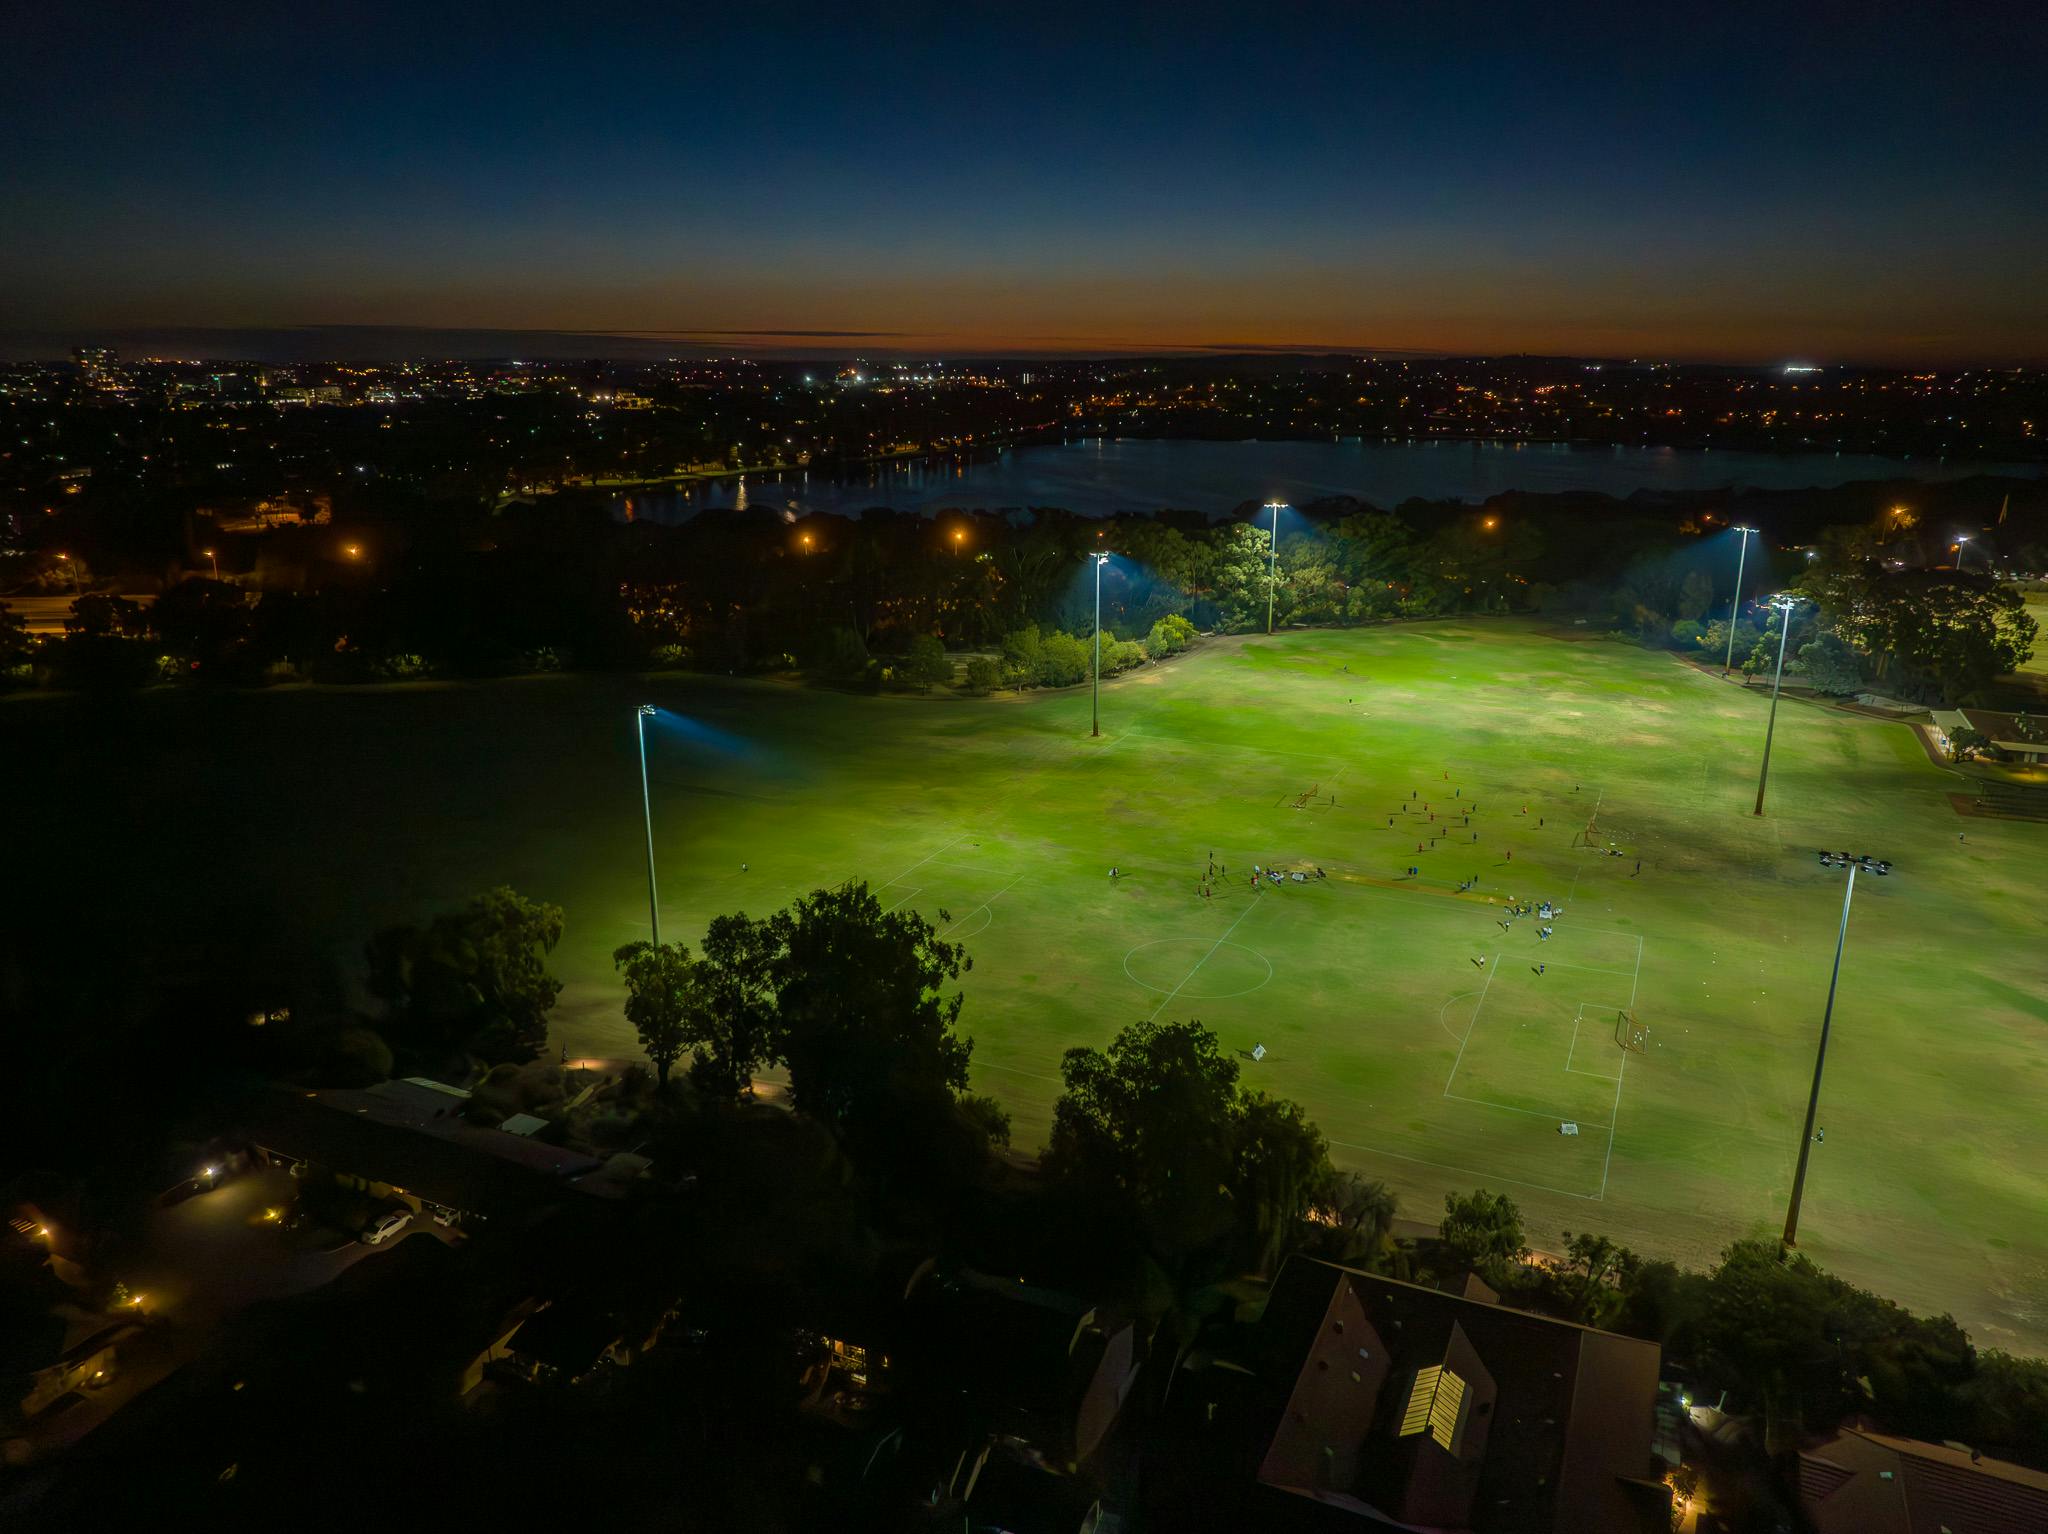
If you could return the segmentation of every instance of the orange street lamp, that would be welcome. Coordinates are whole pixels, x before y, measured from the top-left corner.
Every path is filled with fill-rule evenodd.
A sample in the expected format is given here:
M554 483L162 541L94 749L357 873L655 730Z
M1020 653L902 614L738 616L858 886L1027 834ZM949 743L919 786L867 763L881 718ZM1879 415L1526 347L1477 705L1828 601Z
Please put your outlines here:
M1489 516L1484 519L1482 524L1484 528L1490 530L1496 527L1498 518Z
M212 579L218 582L219 574L216 554L214 549L208 548L201 551L210 560L212 568Z
M75 595L82 593L82 584L80 578L78 562L73 560L68 553L59 552L56 557L67 564L73 579Z

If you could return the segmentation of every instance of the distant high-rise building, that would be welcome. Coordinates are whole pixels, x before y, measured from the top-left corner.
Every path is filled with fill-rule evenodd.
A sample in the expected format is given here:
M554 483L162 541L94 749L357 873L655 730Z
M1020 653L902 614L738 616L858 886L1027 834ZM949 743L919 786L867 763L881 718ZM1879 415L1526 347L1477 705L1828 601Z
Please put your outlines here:
M104 347L75 347L72 353L74 360L87 382L95 387L109 387L117 382L114 371L118 356L113 349Z

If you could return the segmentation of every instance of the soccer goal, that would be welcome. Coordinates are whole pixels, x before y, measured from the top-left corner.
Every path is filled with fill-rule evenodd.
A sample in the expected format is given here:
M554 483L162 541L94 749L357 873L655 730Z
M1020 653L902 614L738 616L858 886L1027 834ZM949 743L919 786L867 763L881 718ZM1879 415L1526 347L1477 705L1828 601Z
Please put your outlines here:
M1631 1010L1618 1010L1615 1028L1615 1041L1622 1049L1633 1052L1642 1052L1646 1044L1648 1031Z

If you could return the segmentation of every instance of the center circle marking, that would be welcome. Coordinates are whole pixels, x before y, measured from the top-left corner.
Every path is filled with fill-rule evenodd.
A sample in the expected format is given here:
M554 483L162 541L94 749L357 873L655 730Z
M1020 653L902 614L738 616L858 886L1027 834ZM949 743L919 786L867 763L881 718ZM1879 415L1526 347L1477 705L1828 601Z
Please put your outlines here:
M1260 951L1240 943L1197 938L1165 938L1136 945L1124 955L1123 967L1127 977L1143 988L1161 994L1199 1000L1223 1000L1250 993L1270 983L1274 972L1272 962ZM1147 974L1168 978L1171 983L1155 983Z

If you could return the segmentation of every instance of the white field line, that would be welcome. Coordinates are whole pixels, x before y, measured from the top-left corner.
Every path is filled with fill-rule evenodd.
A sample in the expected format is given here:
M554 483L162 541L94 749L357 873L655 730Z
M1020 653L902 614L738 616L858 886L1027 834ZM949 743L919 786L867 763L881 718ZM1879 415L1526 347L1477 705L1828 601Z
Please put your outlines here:
M1628 1051L1624 1050L1619 1071L1615 1079L1615 1094L1611 1117L1617 1125L1620 1104L1625 1076ZM1603 1164L1603 1173L1599 1197L1603 1200L1610 1173L1615 1132L1615 1128L1610 1126L1609 1139ZM1636 979L1632 983L1629 1011L1633 1016L1638 986L1643 946L1642 939L1638 937Z
M1635 971L1623 971L1557 961L1540 961L1546 963L1547 967L1569 970L1610 975L1618 977L1632 977Z
M1549 1111L1525 1109L1509 1105L1447 1092L1443 1095L1449 1100L1484 1106L1501 1111L1508 1111L1556 1123L1566 1121L1567 1115ZM1609 1124L1590 1121L1576 1120L1595 1128L1611 1128Z
M1484 1179L1490 1184L1496 1182L1533 1189L1588 1201L1599 1201L1601 1196L1518 1179L1503 1177L1497 1174L1353 1142L1332 1139L1327 1143L1349 1149L1355 1149L1373 1155L1384 1156Z
M1583 1075L1595 1079L1612 1082L1618 1079L1599 1072L1578 1071L1571 1063L1575 1053L1576 1042L1583 1019L1583 1011L1588 1004L1582 1001L1578 1006L1578 1010L1574 1020L1572 1045L1569 1050L1565 1069L1566 1073ZM1601 1007L1604 1011L1604 1004L1592 1004Z
M932 853L914 863L883 884L878 888L886 889L899 883L910 874L930 862L965 838L970 833L963 831L950 839Z
M989 911L992 919L992 905L1004 894L1023 881L1026 875L1020 874L989 898L949 925L940 936L944 938L978 912Z
M1223 944L1263 898L1263 891L1248 905L1179 982L1172 992L1168 993L1148 1020L1154 1020L1177 995Z
M923 887L919 886L912 889L884 909L884 914L889 914L894 912L914 898L922 891Z
M1498 971L1499 954L1497 952L1490 961L1490 966L1464 1037L1461 1042L1452 1070L1447 1078L1444 1095L1451 1095L1449 1089L1456 1076L1462 1061L1462 1056L1480 1017L1486 995L1493 977Z
M1064 1089L1065 1085L1063 1078L984 1061L975 1061L972 1067L977 1070L993 1070L1050 1083Z
M1575 896L1577 882L1585 864L1585 857L1589 855L1597 855L1596 850L1589 847L1581 850L1581 857L1568 891L1566 906L1569 906ZM1593 824L1597 824L1598 812L1604 800L1604 788L1597 792L1595 810L1591 819Z

